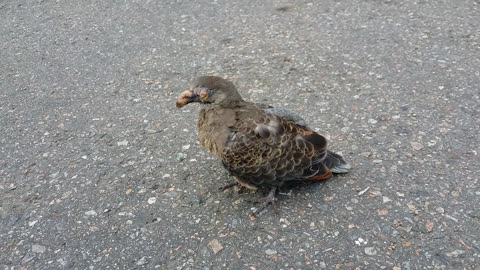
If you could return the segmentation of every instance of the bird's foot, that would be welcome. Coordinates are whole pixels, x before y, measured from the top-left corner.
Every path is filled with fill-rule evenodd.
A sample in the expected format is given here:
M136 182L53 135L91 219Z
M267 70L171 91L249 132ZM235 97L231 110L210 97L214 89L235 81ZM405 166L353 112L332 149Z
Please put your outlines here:
M257 216L271 204L272 204L273 206L276 201L276 196L275 196L277 189L277 187L272 187L267 196L266 196L259 201L259 205L250 215L250 217L254 219Z

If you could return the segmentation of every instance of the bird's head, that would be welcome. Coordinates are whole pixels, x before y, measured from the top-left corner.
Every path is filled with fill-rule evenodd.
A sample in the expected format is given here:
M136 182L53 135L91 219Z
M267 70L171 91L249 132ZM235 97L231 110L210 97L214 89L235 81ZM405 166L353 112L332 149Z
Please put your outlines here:
M177 98L176 103L177 109L190 103L195 102L206 104L210 104L222 106L227 106L234 103L243 101L236 89L233 83L220 77L212 76L203 76L196 79L193 83L192 87L182 92Z

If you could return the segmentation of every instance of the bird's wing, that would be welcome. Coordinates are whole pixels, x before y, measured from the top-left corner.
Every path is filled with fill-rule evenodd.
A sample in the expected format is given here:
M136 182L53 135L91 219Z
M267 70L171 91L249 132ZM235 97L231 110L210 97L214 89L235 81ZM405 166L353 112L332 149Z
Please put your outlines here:
M287 109L283 108L275 107L273 107L263 110L267 113L273 114L278 116L288 121L295 123L295 124L303 127L307 127L307 124L305 120L298 114Z
M257 185L282 185L285 181L300 180L321 180L331 177L332 171L322 163L327 154L327 139L306 127L298 125L293 122L274 114L270 114L259 110L255 115L240 116L229 137L226 142L222 157L223 164L229 172L247 182Z

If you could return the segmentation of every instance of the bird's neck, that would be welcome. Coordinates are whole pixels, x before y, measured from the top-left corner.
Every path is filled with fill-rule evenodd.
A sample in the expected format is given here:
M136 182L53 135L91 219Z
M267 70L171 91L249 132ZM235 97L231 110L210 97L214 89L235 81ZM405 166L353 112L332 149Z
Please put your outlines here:
M225 100L217 104L214 105L217 106L221 108L227 108L232 109L246 106L249 103L245 101L240 97L237 99L233 99Z

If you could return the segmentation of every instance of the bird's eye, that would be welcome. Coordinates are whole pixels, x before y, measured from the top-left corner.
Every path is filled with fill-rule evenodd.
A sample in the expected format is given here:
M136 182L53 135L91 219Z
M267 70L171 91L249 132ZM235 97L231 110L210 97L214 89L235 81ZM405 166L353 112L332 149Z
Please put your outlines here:
M199 96L201 101L205 101L208 97L208 90L206 89L201 89L199 93Z

